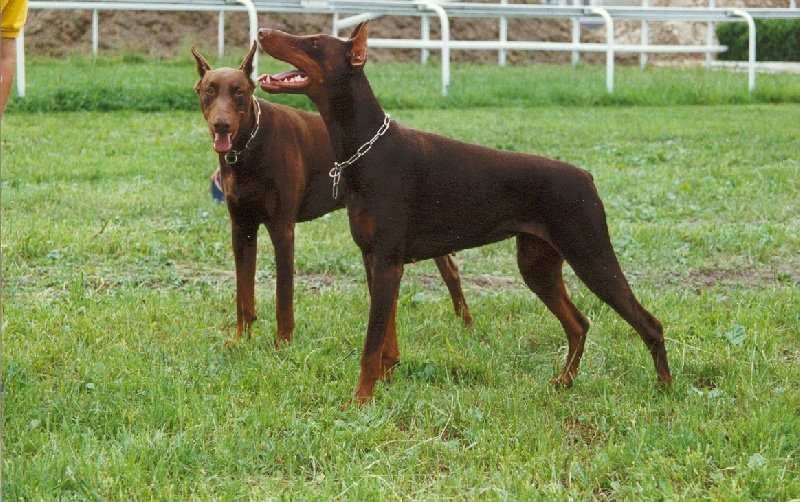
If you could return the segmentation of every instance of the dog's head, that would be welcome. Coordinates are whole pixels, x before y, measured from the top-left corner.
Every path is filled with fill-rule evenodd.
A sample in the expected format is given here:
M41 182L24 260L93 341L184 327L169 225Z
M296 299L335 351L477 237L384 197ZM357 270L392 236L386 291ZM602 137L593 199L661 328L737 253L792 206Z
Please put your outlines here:
M367 22L362 22L353 31L349 39L345 40L321 34L299 37L281 31L263 28L259 30L259 44L264 51L274 58L293 65L296 69L275 75L264 74L258 78L262 90L271 93L284 93L305 94L315 101L332 96L335 87L341 85L343 80L356 73L362 72L367 58Z
M213 69L204 57L193 47L191 49L197 64L197 72L200 78L195 87L199 97L201 110L208 124L209 130L213 139L214 149L220 153L225 153L231 150L233 141L237 134L242 123L246 122L253 108L253 94L256 86L250 77L253 71L253 61L257 45L255 41L249 52L238 69L228 68Z

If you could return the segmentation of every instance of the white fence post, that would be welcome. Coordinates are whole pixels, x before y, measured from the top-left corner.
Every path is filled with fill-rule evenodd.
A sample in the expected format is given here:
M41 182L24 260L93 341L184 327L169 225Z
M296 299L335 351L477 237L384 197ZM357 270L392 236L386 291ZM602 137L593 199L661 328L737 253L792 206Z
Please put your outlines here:
M17 93L19 97L24 97L26 91L25 68L24 39L24 28L21 29L15 42L16 46L16 77L15 81L17 89Z
M450 80L450 42L449 19L445 10L439 5L435 3L425 3L423 4L427 9L435 11L439 18L441 26L441 54L442 76L442 95L447 97Z
M572 43L577 46L580 42L581 27L579 18L572 18ZM578 50L574 50L571 54L571 59L573 67L579 63L580 54ZM572 2L573 6L577 6L581 5L580 0L573 0Z
M606 10L598 7L589 7L586 11L600 16L604 19L606 27L607 44L606 57L606 83L607 91L610 95L614 90L614 64L615 60L614 47L614 26L612 18Z
M92 12L92 52L94 57L96 58L98 54L99 36L98 31L98 10L94 9Z
M756 29L754 21L751 15L747 11L740 9L734 9L731 13L731 15L744 18L748 24L749 32L749 43L748 66L748 88L750 92L755 91L756 67Z
M712 20L708 24L707 45L710 47L714 45L715 35L715 24ZM714 55L710 51L706 53L706 66L708 69L712 69ZM716 8L716 0L709 0L709 8Z
M224 47L225 25L225 10L220 10L218 18L218 58L222 59L224 55Z
M430 19L428 15L423 15L421 19L421 36L422 40L426 43L430 41ZM428 61L430 53L429 49L425 48L422 48L421 53L421 64L426 65Z
M250 39L248 46L252 44L258 38L258 30L257 15L255 7L251 0L236 0L237 2L242 4L247 8L249 20L249 31ZM253 71L251 76L253 80L256 80L258 76L258 50L256 50L253 59Z
M507 18L504 16L500 17L499 32L500 41L504 43L507 41ZM501 67L506 65L506 50L502 48L498 52L498 63ZM501 5L505 5L508 4L508 0L501 0Z
M647 20L643 18L641 26L641 44L646 47L649 43L649 24ZM646 68L648 60L648 53L644 51L640 53L640 66L643 71ZM642 7L649 8L649 0L642 0Z

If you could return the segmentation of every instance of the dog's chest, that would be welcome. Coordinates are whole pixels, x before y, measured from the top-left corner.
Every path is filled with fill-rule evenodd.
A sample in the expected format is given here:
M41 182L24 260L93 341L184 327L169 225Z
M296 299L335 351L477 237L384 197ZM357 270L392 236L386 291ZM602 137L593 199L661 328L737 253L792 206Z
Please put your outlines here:
M373 214L366 207L359 205L350 205L348 208L348 214L350 221L350 227L352 236L355 242L363 251L367 251L372 248L375 236L375 219Z
M257 179L240 179L243 178L232 173L226 180L226 196L232 216L256 220L265 223L276 216L280 201L275 182L268 177Z

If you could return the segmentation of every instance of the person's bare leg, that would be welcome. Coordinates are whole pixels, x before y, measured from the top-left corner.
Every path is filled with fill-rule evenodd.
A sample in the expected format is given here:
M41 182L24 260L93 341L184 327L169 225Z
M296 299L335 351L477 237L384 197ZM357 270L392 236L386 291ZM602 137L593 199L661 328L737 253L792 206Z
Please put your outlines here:
M0 51L0 119L2 116L11 92L16 66L16 40L12 38L1 38Z

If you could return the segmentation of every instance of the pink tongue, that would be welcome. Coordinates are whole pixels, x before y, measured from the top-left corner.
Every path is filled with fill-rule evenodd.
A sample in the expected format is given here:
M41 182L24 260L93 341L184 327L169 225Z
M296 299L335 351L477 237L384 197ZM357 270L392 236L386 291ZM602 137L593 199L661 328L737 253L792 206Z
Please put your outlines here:
M214 136L214 150L220 153L224 153L230 151L232 146L231 141L231 134L223 134L215 133Z

